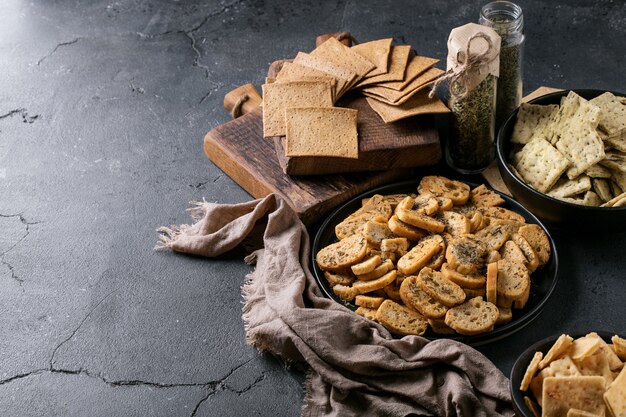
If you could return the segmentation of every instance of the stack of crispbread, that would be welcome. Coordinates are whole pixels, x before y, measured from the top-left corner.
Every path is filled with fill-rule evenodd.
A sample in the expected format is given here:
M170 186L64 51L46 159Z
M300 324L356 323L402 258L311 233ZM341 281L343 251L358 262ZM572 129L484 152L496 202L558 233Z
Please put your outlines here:
M517 146L511 159L514 172L527 183L537 190L550 196L572 203L591 206L626 206L626 98L616 96L608 92L588 101L571 91L562 101L560 105L543 105L521 104L511 140Z
M616 335L611 338L612 344L608 344L595 332L575 340L566 334L561 335L545 355L541 352L536 352L531 361L521 382L520 389L523 393L530 389L536 401L528 396L524 396L525 403L536 417L577 417L626 416L626 368L623 363L626 359L626 340Z
M285 136L285 153L286 157L309 156L321 156L345 158L358 158L357 111L333 106L346 92L359 89L367 97L371 106L386 123L417 115L449 112L447 108L438 98L427 98L428 86L444 72L432 66L439 60L414 55L408 45L392 45L391 38L367 42L349 48L332 36L309 53L299 52L292 62L285 62L275 78L268 78L263 86L263 137Z
M513 317L513 309L523 309L529 299L531 284L530 274L548 262L551 251L549 239L541 227L535 224L527 224L521 215L500 206L506 201L483 185L472 189L464 183L437 176L426 176L421 181L416 194L376 195L364 201L362 207L335 226L335 233L339 241L323 248L316 254L316 261L338 298L357 304L357 313L378 321L391 330L407 334L423 334L429 326L434 333L473 335L490 331L494 326L508 323Z

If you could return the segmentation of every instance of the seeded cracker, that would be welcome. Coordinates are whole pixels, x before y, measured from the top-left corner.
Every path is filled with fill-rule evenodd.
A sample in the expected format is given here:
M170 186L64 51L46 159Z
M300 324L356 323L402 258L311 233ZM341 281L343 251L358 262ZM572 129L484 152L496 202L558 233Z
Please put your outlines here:
M523 147L518 154L519 159L515 167L524 180L540 192L545 192L550 189L569 165L569 161L545 139L537 137Z
M549 377L544 380L542 405L544 417L555 417L567 415L567 411L571 408L579 409L593 413L601 416L605 415L605 407L603 399L603 395L605 390L604 382L604 378L597 376L576 376L572 377Z
M332 97L330 85L325 82L313 82L300 81L296 82L264 84L262 87L263 91L263 137L282 136L286 135L285 114L285 109L289 107L332 107Z
M531 141L533 135L537 132L541 132L547 127L555 113L558 112L559 106L557 105L537 105L522 103L519 109L515 125L512 132L511 141L514 143L525 144Z
M549 126L545 131L545 136L552 144L556 144L560 139L569 129L573 125L583 125L588 126L594 131L597 127L599 119L600 108L581 97L572 91L570 91L567 96L563 98L558 112L554 113Z
M350 158L358 158L357 110L331 107L325 108L309 108L287 108L286 113L286 156L324 156Z
M558 180L554 187L548 192L548 195L558 198L563 197L570 197L587 191L591 189L591 182L589 177L585 175L582 175L577 178L573 180L569 180L564 178Z
M602 109L601 112L598 127L606 133L610 138L626 131L626 105L616 96L609 92L606 92L601 95L589 101Z

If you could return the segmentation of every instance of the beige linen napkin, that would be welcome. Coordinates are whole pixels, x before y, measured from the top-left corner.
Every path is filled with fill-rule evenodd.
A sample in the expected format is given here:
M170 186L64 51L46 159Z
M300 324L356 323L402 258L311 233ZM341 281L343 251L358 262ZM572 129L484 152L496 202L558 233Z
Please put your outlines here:
M244 304L243 314L248 342L262 351L271 352L289 363L307 363L309 368L302 416L401 416L411 415L462 416L512 416L508 380L487 358L469 346L445 339L432 341L413 335L394 340L384 327L360 316L322 295L309 269L310 246L307 231L292 209L279 196L271 194L263 199L235 205L224 205L202 202L189 209L196 224L160 228L161 239L156 248L169 248L178 252L213 257L229 251L246 239L257 223L264 226L263 247L245 259L249 262L256 262L256 269L247 278L243 287Z

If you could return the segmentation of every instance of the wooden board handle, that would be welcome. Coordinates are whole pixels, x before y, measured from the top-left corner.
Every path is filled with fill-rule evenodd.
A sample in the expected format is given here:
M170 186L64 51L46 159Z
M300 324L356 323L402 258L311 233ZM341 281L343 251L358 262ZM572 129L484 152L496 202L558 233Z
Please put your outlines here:
M226 94L224 98L224 106L231 114L234 119L244 114L250 113L262 103L262 98L254 85L248 83L237 88Z

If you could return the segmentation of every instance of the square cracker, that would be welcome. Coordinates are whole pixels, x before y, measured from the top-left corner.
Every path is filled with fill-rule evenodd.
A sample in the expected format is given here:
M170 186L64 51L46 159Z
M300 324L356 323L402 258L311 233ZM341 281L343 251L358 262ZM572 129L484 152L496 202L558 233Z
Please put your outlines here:
M380 83L380 85L397 91L403 90L415 79L439 62L438 59L420 56L412 56L409 60L403 81L397 81Z
M577 123L574 118L569 126L562 131L559 139L556 143L556 148L571 162L571 166L567 171L567 176L571 179L575 178L587 169L605 158L604 146L595 129L590 122L581 121Z
M389 67L387 73L365 78L358 83L357 87L393 81L400 81L404 80L406 70L411 52L411 45L399 45L397 46L393 46L390 53L389 61Z
M626 104L621 101L622 100L609 92L606 92L601 95L589 101L601 109L598 127L609 136L614 136L626 132Z
M359 54L333 37L331 37L310 53L310 55L320 57L340 66L348 68L360 77L364 77L368 73L375 69L376 65Z
M583 359L594 354L600 347L600 341L602 340L594 337L586 336L574 340L567 353L571 357L573 361L578 361Z
M607 406L611 411L613 416L626 416L626 367L624 367L605 393L604 396L604 400Z
M336 95L337 99L358 80L359 76L348 68L337 65L331 62L326 59L301 52L299 52L293 62L297 64L318 70L326 73L336 78L338 83Z
M563 154L555 148L546 140L540 137L537 137L523 147L523 149L517 154L517 161L515 168L525 181L534 188L541 192L547 192L565 171L570 164Z
M605 354L603 350L597 349L592 355L573 361L576 363L577 367L582 374L586 376L601 376L605 379L605 383L607 387L614 381L614 377L609 367L607 354Z
M383 74L388 72L390 50L391 51L392 38L388 38L384 39L381 39L355 45L350 48L359 54L369 61L376 65L376 68L369 73L368 76L373 76Z
M604 377L596 376L575 376L573 377L549 377L545 379L543 383L542 404L542 417L560 417L567 416L568 409L573 408L593 413L603 417L606 412L603 396L605 389Z
M584 125L596 130L599 120L600 108L581 97L572 91L570 91L567 96L562 98L560 107L558 111L554 113L549 124L545 130L545 136L552 144L556 144L564 134L566 134L571 125L582 126Z
M524 144L528 143L536 132L543 131L548 125L554 115L558 112L559 106L557 105L537 105L525 103L522 103L519 108L515 125L514 126L511 138L511 142L515 143Z
M621 369L622 365L620 358L616 354L602 338L595 332L591 332L584 337L595 339L599 341L600 345L599 349L602 350L607 357L608 363L611 371L615 371Z
M263 94L263 137L284 136L286 132L285 121L285 109L289 107L301 107L305 106L322 107L332 107L333 103L330 85L326 82L317 82L299 81L293 82L265 84L262 86Z
M622 132L623 133L610 136L606 135L605 133L598 129L598 133L607 148L609 147L613 148L622 152L626 152L626 131Z
M551 190L547 194L553 197L557 198L566 197L570 197L587 191L591 189L591 183L590 178L586 175L580 175L577 179L571 180L564 178L559 179Z
M329 108L312 108L287 108L285 115L287 130L285 145L285 152L287 157L300 156L324 156L350 158L354 159L358 158L357 110L333 107Z
M599 162L602 165L610 169L610 170L617 171L626 172L626 154L614 150L605 152L605 159Z
M611 177L611 171L601 165L597 164L595 164L587 169L585 172L589 177L596 178L605 178L610 179Z
M396 106L385 103L374 98L367 97L366 99L371 108L382 118L385 123L389 123L413 116L424 114L437 114L451 112L437 97L430 99L428 96L429 90L423 90L412 97L411 99L400 105Z
M594 178L591 180L593 189L604 202L607 202L613 199L613 197L610 186L609 180L597 178Z
M552 377L580 376L582 375L574 363L569 356L564 356L559 359L552 361L548 367L544 369L531 380L530 388L540 405L542 404L542 396L543 382L545 378Z

